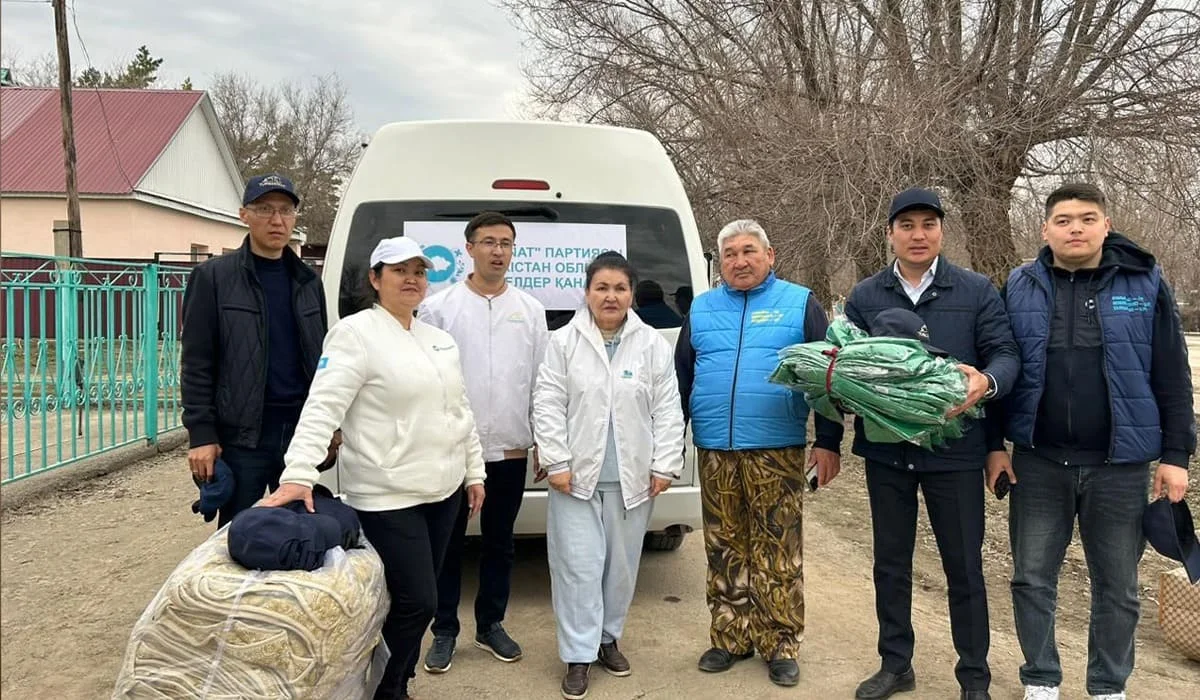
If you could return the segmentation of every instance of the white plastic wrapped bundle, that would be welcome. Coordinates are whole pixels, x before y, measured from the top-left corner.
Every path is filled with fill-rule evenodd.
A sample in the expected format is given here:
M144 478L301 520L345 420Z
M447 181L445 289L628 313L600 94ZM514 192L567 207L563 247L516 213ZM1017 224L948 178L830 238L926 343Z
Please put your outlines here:
M323 566L314 571L248 571L229 558L225 527L200 545L173 571L134 627L113 698L292 699L359 700L366 691L367 671L389 604L382 564L372 547L347 551L337 547L327 552Z

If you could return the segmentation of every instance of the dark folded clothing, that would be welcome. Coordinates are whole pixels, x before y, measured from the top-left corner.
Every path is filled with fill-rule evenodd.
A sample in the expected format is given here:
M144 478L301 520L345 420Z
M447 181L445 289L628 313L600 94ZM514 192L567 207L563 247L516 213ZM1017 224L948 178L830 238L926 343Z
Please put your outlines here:
M342 530L338 520L329 515L314 513L300 513L288 508L254 507L239 513L229 525L228 544L230 556L247 569L274 570L314 570L322 565L326 551L341 544Z
M354 510L335 497L324 486L317 484L313 490L314 513L329 516L337 520L341 531L341 535L338 541L344 549L351 549L359 546L361 529L357 514ZM302 514L308 514L303 501L294 501L283 507Z

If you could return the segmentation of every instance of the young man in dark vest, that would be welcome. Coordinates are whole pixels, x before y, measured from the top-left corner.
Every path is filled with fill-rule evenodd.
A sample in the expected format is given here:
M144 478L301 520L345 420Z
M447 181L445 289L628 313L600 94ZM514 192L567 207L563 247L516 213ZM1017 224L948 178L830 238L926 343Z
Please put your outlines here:
M1092 585L1092 603L1086 688L1092 699L1121 700L1134 663L1134 638L1139 615L1138 564L1145 546L1141 526L1152 461L1160 461L1153 478L1153 497L1181 501L1188 485L1186 466L1195 448L1192 384L1180 317L1170 288L1153 256L1111 228L1103 192L1090 184L1065 184L1047 198L1042 235L1047 244L1035 260L1011 272L1003 294L1022 360L1022 372L1006 404L1006 435L1015 447L1012 460L1003 450L989 455L988 484L991 490L1002 473L1011 481L1010 532L1014 569L1011 585L1015 622L1025 661L1019 672L1027 700L1057 700L1062 673L1054 637L1058 576L1077 518Z

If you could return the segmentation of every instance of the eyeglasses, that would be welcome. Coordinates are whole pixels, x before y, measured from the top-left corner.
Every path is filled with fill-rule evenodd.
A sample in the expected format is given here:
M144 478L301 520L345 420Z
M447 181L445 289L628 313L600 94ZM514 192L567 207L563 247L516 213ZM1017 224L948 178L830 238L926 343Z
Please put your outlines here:
M514 246L514 242L510 240L504 240L498 241L494 239L488 238L481 241L472 242L472 245L489 250L494 249L498 247L505 251L511 251Z
M288 206L277 208L267 205L249 205L244 208L253 214L261 218L268 219L272 218L275 214L279 214L283 218L291 218L297 216L299 210L295 207Z

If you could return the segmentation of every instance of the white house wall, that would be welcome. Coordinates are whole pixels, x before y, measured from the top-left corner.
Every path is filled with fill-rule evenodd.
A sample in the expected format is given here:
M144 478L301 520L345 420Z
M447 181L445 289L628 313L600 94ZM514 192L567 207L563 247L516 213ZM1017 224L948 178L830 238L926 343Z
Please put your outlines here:
M241 202L241 187L234 182L201 107L197 105L173 139L136 188L140 192L192 205L213 212L235 217Z

